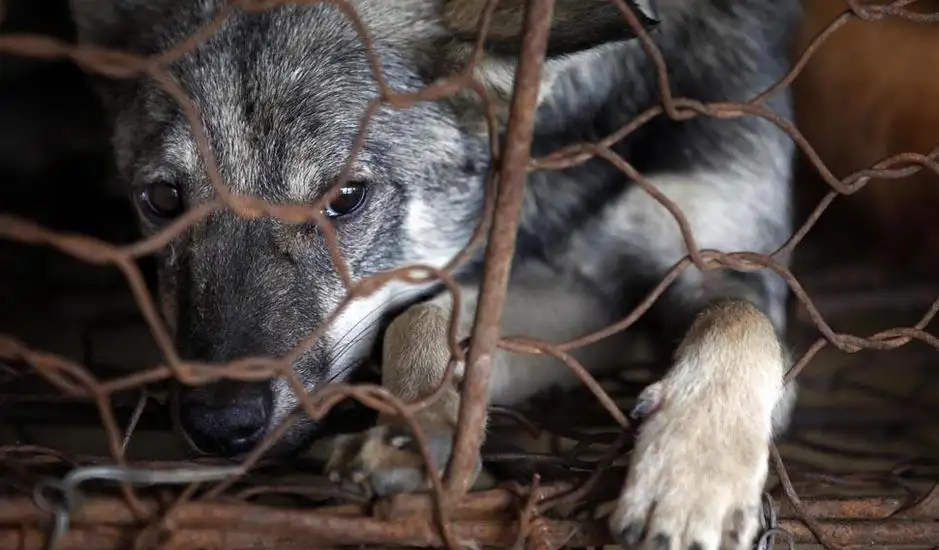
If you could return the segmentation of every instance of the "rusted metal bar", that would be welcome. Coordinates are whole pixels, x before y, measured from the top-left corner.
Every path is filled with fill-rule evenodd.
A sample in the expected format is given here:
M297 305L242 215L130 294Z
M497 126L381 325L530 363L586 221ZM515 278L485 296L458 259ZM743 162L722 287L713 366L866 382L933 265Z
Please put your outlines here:
M188 502L175 507L169 522L167 550L203 548L290 550L308 547L300 543L313 540L324 548L340 545L410 545L420 547L438 547L442 544L431 513L433 506L429 495L400 495L375 507L348 505L332 506L313 509L284 509L237 502ZM891 548L930 548L939 538L939 491L935 488L911 507L909 496L872 496L849 498L806 498L803 511L815 519L822 533L847 549L889 544ZM160 521L167 510L154 499L143 500L139 518L119 497L89 498L69 516L71 528L60 540L60 550L74 548L123 548L145 525ZM460 540L471 540L482 546L507 546L517 537L520 495L511 490L499 489L470 494L450 511L452 533ZM0 550L43 548L50 516L27 497L9 497L0 505ZM547 540L570 547L610 544L604 521L543 521ZM779 510L780 527L791 533L800 544L817 542L799 518L800 513L784 501ZM565 484L545 487L547 496L570 488Z
M458 498L468 491L483 436L493 354L499 339L502 309L506 294L523 202L536 109L540 92L542 71L555 0L528 0L526 3L520 60L518 64L504 148L500 160L500 175L494 214L485 256L485 269L471 337L471 346L468 353L456 438L445 487L451 498Z
M189 505L185 521L174 516L172 529L167 532L166 550L205 548L285 550L308 549L310 540L320 548L363 544L378 545L404 545L424 547L440 547L442 542L430 516L412 517L406 521L388 522L367 518L329 517L314 513L271 510L259 515L242 507L201 504ZM939 539L939 522L929 521L867 520L861 521L830 520L818 522L823 532L846 548L868 548L888 545L892 548L932 548ZM124 549L139 532L140 524L110 525L77 524L59 540L58 550L97 550ZM580 522L543 520L544 538L555 547L562 545L574 548L612 544L605 522L601 520ZM459 540L472 541L481 546L510 547L517 535L517 523L513 521L474 521L453 521L451 528ZM0 525L0 550L40 550L45 546L46 532L35 524ZM779 526L790 533L798 544L818 543L811 533L799 520L782 520Z
M806 513L822 521L876 521L896 515L897 520L919 520L939 522L939 498L923 499L915 510L905 513L897 513L910 504L909 497L891 496L861 496L852 498L807 498L804 502ZM389 523L414 517L429 517L434 507L430 495L407 494L376 503L375 507L352 505L329 506L290 512L305 515L348 518L371 515ZM516 493L505 488L471 493L450 511L450 518L461 521L488 520L516 515L520 500ZM72 516L74 522L95 525L113 526L136 525L137 519L122 499L111 497L90 498ZM219 519L234 519L240 514L253 516L267 523L267 518L288 512L282 509L260 506L254 504L193 502L179 506L173 517L182 524L209 516L206 511L214 507L224 508ZM48 514L35 506L32 500L26 497L11 497L0 500L0 526L20 524L35 524L48 518ZM786 501L780 503L778 516L782 520L797 520L800 514ZM157 517L160 508L154 500L143 500L144 520ZM544 487L542 498L554 496L570 489L570 485L559 484Z
M411 516L401 521L387 521L366 517L336 516L310 511L272 509L248 505L231 505L219 503L191 503L180 507L173 515L171 535L183 545L170 545L163 548L204 547L198 541L211 542L209 546L235 550L241 548L294 548L306 541L313 541L324 546L370 544L405 545L440 548L444 544L432 516ZM71 527L58 541L58 549L78 548L86 549L126 548L127 541L140 533L141 524L133 522L115 525L81 521L81 515L71 521ZM517 521L499 518L487 520L460 520L450 522L450 528L458 540L475 541L484 546L510 547L517 536ZM581 547L606 540L608 535L602 526L572 521L554 521L547 526L546 537L557 548L566 542ZM24 548L44 548L47 530L35 522L12 524L0 522L0 550L20 550ZM94 544L87 544L88 537L94 537Z

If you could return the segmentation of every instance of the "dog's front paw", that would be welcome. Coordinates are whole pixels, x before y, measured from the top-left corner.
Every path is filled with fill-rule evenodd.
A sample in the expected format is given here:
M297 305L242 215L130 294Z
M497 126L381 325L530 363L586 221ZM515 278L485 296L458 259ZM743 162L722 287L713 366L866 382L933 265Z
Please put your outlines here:
M677 399L671 404L666 397L641 427L625 486L609 523L613 536L624 548L645 548L657 550L738 550L750 548L758 530L761 496L768 470L768 454L770 435L767 422L747 416L746 407L739 407L740 402L721 404L718 396L705 396L695 399Z
M429 486L424 459L418 442L406 423L396 422L380 425L358 434L342 436L336 439L326 466L326 472L332 482L353 486L365 490L369 496L385 497L394 494L426 490ZM439 474L447 465L451 454L454 433L448 428L436 426L424 430L430 456Z

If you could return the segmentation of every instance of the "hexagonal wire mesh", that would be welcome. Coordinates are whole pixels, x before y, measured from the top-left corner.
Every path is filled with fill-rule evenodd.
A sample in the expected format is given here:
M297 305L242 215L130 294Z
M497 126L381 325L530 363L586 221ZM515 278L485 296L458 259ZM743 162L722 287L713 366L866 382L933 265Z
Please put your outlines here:
M78 456L39 445L11 445L0 448L4 497L0 507L0 548L146 548L306 548L313 539L317 547L403 545L457 547L458 541L473 540L482 546L583 547L610 543L604 524L595 517L600 504L614 497L624 471L621 462L631 440L631 427L621 408L643 381L616 378L595 380L567 352L634 324L685 268L771 269L785 279L802 307L803 323L821 332L787 376L798 377L816 355L831 347L851 354L865 350L893 350L917 341L938 348L939 341L925 330L939 308L937 299L914 325L881 331L867 337L836 333L795 276L773 258L793 251L837 196L854 193L874 177L900 177L924 168L939 172L938 153L898 155L840 180L829 172L796 127L765 107L765 100L790 84L816 49L851 18L874 19L886 14L922 21L939 21L939 17L907 10L910 0L867 6L854 4L820 33L786 77L746 103L707 103L670 96L663 59L626 4L615 0L663 76L663 101L610 136L532 159L528 151L542 57L551 15L550 1L529 2L524 50L504 146L492 139L492 152L502 160L489 175L486 207L470 245L443 269L412 265L352 283L332 227L320 211L330 196L306 207L275 205L231 193L220 176L196 108L165 67L212 35L234 11L257 12L281 3L277 0L233 0L200 32L171 49L148 58L72 44L37 35L0 36L0 52L47 59L68 58L86 71L114 78L148 77L160 83L189 119L217 198L192 209L160 234L122 247L89 237L57 232L15 215L0 214L0 236L10 241L53 248L86 263L118 267L125 278L165 363L157 367L102 379L87 366L31 347L10 335L0 336L4 384L38 375L62 394L43 398L62 407L70 398L93 399L106 432L109 457ZM455 292L451 274L489 234L485 286L468 351L452 338L452 356L467 363L456 450L448 477L435 480L431 495L404 495L372 505L315 477L286 479L272 472L260 455L288 428L286 422L236 466L212 464L127 460L124 449L158 383L172 378L193 385L221 379L284 377L303 387L289 367L353 298L367 295L392 279L413 282L441 280ZM531 170L561 169L597 156L606 159L672 211L684 228L682 211L609 147L660 115L677 120L701 116L766 118L791 136L832 189L783 248L769 255L698 250L691 233L683 232L689 252L631 314L604 331L562 344L519 337L503 338L490 329L500 318L526 174ZM226 208L246 217L274 216L289 223L316 223L331 246L332 259L349 293L327 322L284 358L246 358L224 365L199 365L180 360L136 262L215 211ZM781 445L787 460L773 447L774 476L767 493L762 544L820 543L831 549L874 545L929 549L939 538L939 494L935 461L887 451L867 454L839 441L822 419L808 420L797 436ZM589 388L551 399L552 407L525 411L491 410L494 430L504 425L547 440L546 452L484 452L487 463L508 465L514 480L463 496L481 442L489 358L497 346L519 353L549 353L575 370ZM415 94L396 93L387 83L371 50L369 34L350 4L342 0L330 0L355 23L369 51L381 96L368 107L360 126L356 149L361 147L370 118L382 104L404 109L417 102L436 100L464 89L479 91L471 63L458 75ZM310 395L298 391L304 413L318 419L343 400L354 399L376 410L409 418L420 404L407 404L372 384L331 384ZM829 471L813 466L812 452L879 462L881 468L857 472ZM822 382L806 380L807 388L841 386L910 408L909 395L898 397L856 381L842 381L837 372ZM864 420L863 429L884 435L912 423L909 415ZM119 494L94 481L118 481ZM594 411L582 406L592 396L601 398ZM427 457L420 426L411 423ZM484 16L480 36L485 36L488 19Z

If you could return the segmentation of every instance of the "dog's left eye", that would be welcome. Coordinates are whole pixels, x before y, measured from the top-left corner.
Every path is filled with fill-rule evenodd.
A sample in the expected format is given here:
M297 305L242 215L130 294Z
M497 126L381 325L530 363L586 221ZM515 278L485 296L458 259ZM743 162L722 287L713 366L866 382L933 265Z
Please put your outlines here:
M326 216L333 219L343 217L351 214L358 210L365 202L367 194L367 185L362 182L350 182L342 187L338 195L326 206L325 211Z
M150 215L160 219L168 220L173 219L181 215L185 210L181 191L175 184L163 181L158 181L149 184L141 191L139 197L145 207Z

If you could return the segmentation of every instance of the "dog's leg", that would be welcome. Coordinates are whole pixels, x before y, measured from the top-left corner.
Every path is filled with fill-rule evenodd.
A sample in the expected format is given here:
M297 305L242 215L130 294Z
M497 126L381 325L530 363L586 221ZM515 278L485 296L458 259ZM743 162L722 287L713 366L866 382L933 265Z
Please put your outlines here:
M774 435L786 427L794 399L794 387L784 388L783 378L790 362L781 339L785 318L786 285L770 270L743 273L726 270L704 272L688 268L650 313L670 342L677 342L670 371L641 396L637 414L644 417L630 461L628 476L610 523L613 534L623 546L673 550L748 549L758 529L761 496L768 471L769 445ZM683 209L700 247L728 250L770 251L785 238L787 225L782 214L773 214L773 206L785 213L788 202L772 188L732 173L652 178L652 182ZM652 281L659 277L684 254L681 238L669 213L638 189L609 214L621 218L605 220L610 228L628 227L632 247L640 249L639 264Z
M447 339L452 303L448 292L431 301L413 306L391 323L383 343L382 385L403 401L412 402L433 393L443 378L450 356ZM377 426L366 432L338 438L327 466L331 478L369 487L376 494L381 495L427 489L423 458L408 426L400 417L380 415ZM613 311L605 312L603 301L577 289L576 284L561 285L554 280L545 285L523 282L512 286L505 304L501 328L503 333L533 335L549 341L565 341L586 332L601 328L613 320ZM546 355L522 355L496 350L493 361L489 395L490 402L505 405L517 403L552 385L566 386L579 383L566 366ZM439 471L448 465L460 400L458 387L463 375L463 365L458 363L452 385L446 387L439 400L416 414L414 418L427 436L433 460ZM625 335L575 351L572 355L585 365L600 368L613 366L604 361L616 359L615 352L621 351ZM459 339L469 336L476 306L476 290L467 288L462 291L459 331Z
M695 319L676 352L674 366L647 397L656 401L642 424L631 461L628 478L611 521L612 530L628 548L644 539L657 549L689 549L746 548L757 533L761 494L768 470L768 447L773 434L786 423L794 392L784 390L782 382L786 356L774 328L765 315L747 299L723 298L704 307Z
M451 357L447 337L451 312L450 294L446 294L432 301L412 306L391 322L385 334L382 353L382 386L406 403L414 402L431 394L441 384ZM376 427L366 432L337 438L327 468L332 481L346 480L368 488L378 496L426 488L423 457L408 425L402 417L380 414ZM451 382L435 402L415 414L414 419L427 438L433 461L438 468L445 466L449 459L459 406L459 395L456 385L462 377L463 366L460 362ZM464 311L475 302L475 294L463 292Z

